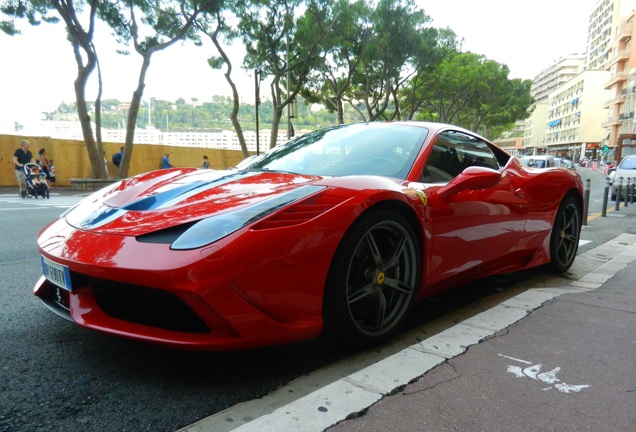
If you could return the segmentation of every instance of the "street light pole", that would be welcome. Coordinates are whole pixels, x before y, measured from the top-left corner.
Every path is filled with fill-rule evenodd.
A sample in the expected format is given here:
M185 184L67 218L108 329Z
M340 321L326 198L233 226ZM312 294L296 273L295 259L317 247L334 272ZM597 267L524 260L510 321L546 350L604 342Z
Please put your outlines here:
M255 119L256 141L256 155L258 156L260 152L259 137L259 116L260 94L260 78L262 72L260 68L256 68L254 72L255 82Z
M289 102L290 98L290 76L289 53L289 37L287 34L286 41L286 49L287 75L286 96ZM287 115L287 140L291 140L291 127L290 108L290 103L288 102L286 107Z

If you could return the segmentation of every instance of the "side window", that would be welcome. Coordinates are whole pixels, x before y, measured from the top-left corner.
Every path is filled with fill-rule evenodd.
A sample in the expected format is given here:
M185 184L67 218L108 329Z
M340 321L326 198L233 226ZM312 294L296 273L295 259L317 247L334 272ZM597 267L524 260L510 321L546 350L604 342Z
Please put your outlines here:
M444 183L449 181L458 175L466 168L470 166L480 166L497 170L501 169L493 152L487 143L480 139L455 131L447 131L440 134L433 143L433 147L421 177L421 181L427 183Z

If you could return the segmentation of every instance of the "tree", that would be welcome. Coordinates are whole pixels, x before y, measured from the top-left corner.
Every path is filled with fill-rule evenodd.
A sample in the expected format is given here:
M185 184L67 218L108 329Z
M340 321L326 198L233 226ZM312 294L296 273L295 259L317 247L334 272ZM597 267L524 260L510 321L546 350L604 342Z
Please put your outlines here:
M236 133L244 158L248 157L249 155L242 127L238 119L238 115L240 106L240 102L238 90L232 78L233 66L229 57L220 40L222 34L230 41L237 37L238 33L229 26L220 11L216 12L216 27L210 30L210 23L199 20L197 26L201 31L209 36L212 42L219 53L220 57L213 56L207 61L212 69L221 69L225 64L226 68L224 75L232 91L232 109L229 117Z
M198 42L198 38L193 27L197 16L204 11L212 13L216 11L220 1L208 0L128 0L124 2L116 2L109 11L107 22L119 39L124 42L132 41L134 49L142 58L142 64L140 68L137 86L133 93L128 114L124 154L118 170L118 177L123 178L127 176L132 156L135 130L140 107L145 87L145 79L153 54L167 48L176 42L188 38Z
M505 128L513 124L516 120L527 117L527 112L533 101L529 94L531 81L527 80L510 80L508 67L492 60L488 60L485 56L469 52L454 52L441 62L436 71L437 83L425 91L426 109L429 116L433 116L437 121L455 124L473 130L486 132L494 127Z
M276 145L279 127L284 108L292 103L303 87L313 63L317 59L321 41L329 30L331 23L325 21L325 17L316 1L310 1L299 20L312 22L316 32L312 34L297 31L297 15L302 4L301 0L255 0L244 4L240 15L239 32L247 52L243 66L248 69L260 68L263 74L273 77L270 86L274 114L271 127L270 149ZM309 24L305 23L301 26L306 28Z
M353 76L363 58L364 52L370 41L370 26L369 22L371 11L364 0L359 0L353 3L346 0L325 0L318 2L324 14L329 14L329 18L334 23L319 45L320 53L317 61L308 76L307 82L301 93L309 102L321 103L337 113L338 123L344 124L344 111L345 95L350 89ZM307 35L312 34L315 30L310 21L304 23L309 27L299 29Z
M413 120L417 112L425 108L429 91L444 78L435 72L443 60L457 51L459 46L455 33L450 29L429 29L422 33L422 43L411 62L413 73L409 78L408 84L403 86L394 93L394 98L400 102L398 104L400 119Z
M398 91L413 73L412 65L416 56L436 34L427 28L430 19L422 10L418 10L413 0L379 0L371 16L372 34L357 71L353 77L354 86L349 101L353 107L358 107L360 103L366 111L364 115L366 121L374 121L380 119L393 119L399 116Z
M71 0L54 0L50 1L40 0L23 1L7 0L0 4L0 11L9 17L27 20L32 25L39 25L41 21L52 23L59 22L59 18L50 15L55 11L65 23L67 34L67 38L71 45L77 65L77 76L74 82L76 106L85 144L91 165L93 177L100 178L105 178L107 174L103 161L102 143L99 135L95 138L92 128L86 96L86 87L89 79L98 64L98 58L96 49L93 43L96 16L105 10L101 8L106 4L96 0L76 4ZM5 20L0 23L0 29L10 35L20 34L19 30L15 27L14 22ZM100 94L95 105L96 115L96 129L100 130L99 103ZM83 12L84 5L88 6L88 12L84 12L83 16L87 19L88 23L85 29L81 21L78 12ZM101 79L99 83L101 92Z

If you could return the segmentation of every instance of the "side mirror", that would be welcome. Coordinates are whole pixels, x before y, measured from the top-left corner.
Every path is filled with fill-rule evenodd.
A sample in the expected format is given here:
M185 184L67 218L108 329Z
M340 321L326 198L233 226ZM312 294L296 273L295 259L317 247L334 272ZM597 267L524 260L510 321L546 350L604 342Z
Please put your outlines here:
M489 168L475 166L467 168L451 181L449 183L438 190L438 195L445 199L464 190L472 190L485 189L493 187L499 183L501 179L501 173Z

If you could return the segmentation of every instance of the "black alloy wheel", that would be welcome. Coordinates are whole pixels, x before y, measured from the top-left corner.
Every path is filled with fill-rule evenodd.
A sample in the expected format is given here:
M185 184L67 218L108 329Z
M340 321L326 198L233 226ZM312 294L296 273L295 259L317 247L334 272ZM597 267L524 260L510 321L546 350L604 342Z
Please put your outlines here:
M577 254L582 224L582 217L580 205L575 198L571 196L567 196L560 205L556 215L551 234L550 245L550 252L551 260L549 266L552 271L556 273L564 273L571 267Z
M325 330L340 341L359 346L372 346L387 340L397 332L404 323L410 311L419 287L420 275L420 255L419 244L412 228L406 219L399 213L389 210L382 210L366 215L350 229L343 239L332 264L326 287L324 312Z

